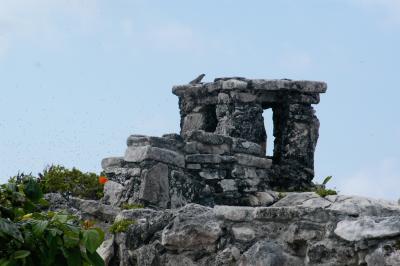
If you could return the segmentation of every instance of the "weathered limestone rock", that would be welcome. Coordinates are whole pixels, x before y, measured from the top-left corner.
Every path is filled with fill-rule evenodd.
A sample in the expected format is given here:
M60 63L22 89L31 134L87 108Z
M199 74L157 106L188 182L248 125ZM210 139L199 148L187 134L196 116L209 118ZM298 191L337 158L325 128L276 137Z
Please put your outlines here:
M305 265L299 258L296 258L285 252L283 248L278 244L272 241L267 241L263 240L265 241L260 241L255 244L248 250L242 255L238 265L243 266L248 266L269 265L273 266L284 265L289 265L293 266L298 265Z
M105 240L97 250L97 251L100 256L104 260L105 264L105 265L109 265L109 264L111 260L114 256L114 236L111 236L111 238Z
M394 238L399 235L400 207L395 210L397 216L385 217L364 216L356 219L345 211L329 210L322 201L315 201L312 206L305 207L301 205L299 199L297 207L251 207L217 206L210 208L194 204L189 204L178 210L153 211L151 215L148 211L142 211L143 218L140 218L140 211L135 211L136 215L126 216L145 221L132 226L126 234L127 239L132 250L128 255L145 265L151 265L156 262L160 265L188 265L240 265L362 265L366 262L370 265L397 265L399 255ZM302 198L308 200L315 199L311 193L298 193L291 198ZM277 205L285 205L286 198L277 201ZM147 232L145 239L139 232ZM363 200L354 196L354 202ZM383 203L378 209L385 208ZM367 231L363 231L362 227L367 227ZM139 231L145 228L150 228L145 231ZM161 219L156 217L165 217Z
M109 181L105 183L104 188L104 200L112 205L118 205L119 202L123 192L124 191L124 187L120 184L116 182L113 181Z
M183 146L184 145L183 140L179 135L173 134L168 134L164 137L156 137L140 135L132 135L128 137L127 142L127 147L131 147L150 146L169 150L179 151Z
M128 147L125 154L124 159L127 162L141 162L145 160L152 160L169 164L175 165L179 167L185 167L185 159L183 155L174 151L169 150L161 148L154 147L147 145L145 146L140 146L136 147L132 146Z
M367 255L365 260L367 264L367 265L378 266L383 266L400 265L400 250L385 250L385 248L389 248L387 246L385 247L380 247L376 249L373 253Z
M170 200L169 195L168 167L169 166L159 163L154 166L148 170L142 173L142 179L141 188L139 194L139 200L150 203L155 206L159 206L163 208L166 208L169 201Z
M254 230L248 227L232 227L232 231L234 236L236 240L243 241L250 241L255 238L255 234Z
M174 221L171 227L165 228L162 233L161 239L162 239L161 243L168 249L181 251L184 250L199 250L204 249L209 251L213 251L217 241L222 232L220 225L220 223L214 220L212 211L208 208L192 205L188 205L183 208L188 210L188 212L177 216Z
M102 168L105 169L112 167L122 167L124 162L123 157L110 157L108 158L104 158L101 163Z
M235 138L237 139L233 139L233 142L232 151L236 153L245 153L258 156L263 156L265 153L262 147L259 145L255 143L242 139L241 139Z
M254 156L245 154L243 154L237 153L239 154L235 154L235 157L238 163L238 164L246 166L251 166L259 168L266 168L266 169L270 168L272 164L272 160L270 159L259 157Z
M348 241L358 241L366 239L388 238L400 235L400 219L398 216L386 217L374 217L368 216L353 220L348 220L340 221L337 226L335 230L335 234L344 239Z

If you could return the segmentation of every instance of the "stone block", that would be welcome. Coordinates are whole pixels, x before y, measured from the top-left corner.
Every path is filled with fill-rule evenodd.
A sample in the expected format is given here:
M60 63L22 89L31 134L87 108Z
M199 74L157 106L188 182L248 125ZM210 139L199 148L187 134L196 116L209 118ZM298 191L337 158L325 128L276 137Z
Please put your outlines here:
M257 98L257 95L253 93L247 93L232 91L230 94L233 101L238 102L244 103L248 103L255 102Z
M232 152L235 153L243 153L252 155L261 156L265 155L263 148L260 145L253 142L248 141L244 139L237 138L233 138Z
M182 130L183 134L185 134L186 135L188 131L194 130L198 130L203 128L205 124L205 118L204 114L198 113L191 113L184 117L183 121Z
M225 170L209 169L203 169L199 174L201 177L207 180L211 180L215 179L217 180L224 179L226 176L226 172Z
M173 86L172 91L174 95L180 96L193 95L202 94L206 92L207 92L207 88L205 87L201 84L188 84L186 85L181 85Z
M178 138L162 137L147 136L137 135L132 135L128 137L127 142L127 146L130 147L150 146L155 147L171 150L177 151L181 149L184 145L183 140Z
M241 154L239 153L234 155L235 159L236 158L238 164L248 166L252 166L254 167L267 169L271 167L272 163L272 160L264 157L259 157L246 154Z
M186 142L184 148L184 152L187 154L194 154L199 153L197 149L197 142Z
M234 192L238 190L236 183L237 182L233 179L225 179L221 181L220 182L221 187L223 190L223 192Z
M255 195L257 197L258 201L261 206L268 206L272 204L276 201L275 196L273 192L256 192Z
M230 145L225 143L218 145L209 145L197 142L197 150L199 153L220 154L229 154L231 149Z
M202 130L192 130L192 131L186 133L186 139L189 141L196 141L204 144L215 145L227 144L230 145L232 144L232 138L224 135L207 132L206 132Z
M185 157L181 154L177 152L165 149L154 147L149 146L145 146L135 147L131 146L126 149L124 160L127 162L141 162L145 160L153 160L161 162L178 166L183 168L185 165Z
M162 208L167 208L168 204L170 200L169 192L168 165L161 163L159 163L154 166L148 170L143 170L141 180L139 195L139 199L146 202Z
M215 206L214 208L214 212L217 218L236 222L252 221L255 217L255 208L251 207L228 206Z
M107 158L104 158L101 163L101 165L102 169L118 167L122 167L124 162L124 158L122 157L111 157Z
M223 93L219 93L218 96L218 103L221 104L227 104L231 102L231 98L230 98L229 94Z
M186 162L191 163L200 163L198 164L208 163L217 164L222 162L222 156L213 154L195 154L191 155L187 155L186 158Z
M246 81L235 79L230 79L222 82L222 89L225 90L242 89L246 89L248 84L247 83Z
M231 147L230 145L225 143L218 145L204 144L200 142L194 141L191 141L187 142L184 148L185 153L188 154L194 154L198 153L203 154L230 154Z
M222 87L222 82L212 82L204 84L204 86L210 94L211 93L212 93L221 89Z
M256 90L277 91L281 90L284 91L295 91L311 93L325 93L327 88L326 82L308 81L301 81L282 79L252 79L249 85L252 89Z
M116 182L110 180L104 184L104 197L108 202L109 203L114 206L118 204L121 197L121 193L123 192L124 188L122 185Z
M302 213L300 211L297 207L259 207L255 209L255 219L259 220L268 221L285 221L292 220L301 216Z
M232 232L236 240L243 241L250 241L254 239L255 237L255 232L252 228L244 226L235 226L233 227L232 228Z
M194 170L201 170L201 168L202 168L200 164L187 164L186 167L187 169Z

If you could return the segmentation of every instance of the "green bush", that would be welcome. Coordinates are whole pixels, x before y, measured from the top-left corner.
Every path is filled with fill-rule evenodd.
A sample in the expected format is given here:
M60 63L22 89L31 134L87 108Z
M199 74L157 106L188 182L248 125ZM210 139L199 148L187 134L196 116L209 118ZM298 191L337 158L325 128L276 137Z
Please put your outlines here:
M320 186L315 189L315 193L322 197L325 197L329 195L337 195L337 191L336 191L332 189L327 189L326 186L328 182L332 179L332 176L327 176L323 181L322 185Z
M25 265L29 266L40 265L69 265L93 265L97 266L104 265L104 262L96 251L104 239L104 234L99 228L85 227L74 216L60 212L40 212L46 202L42 197L43 195L38 183L32 176L25 176L17 182L10 182L0 186L0 266L12 266Z
M123 220L118 221L113 224L109 229L109 230L111 233L115 233L126 232L129 226L136 223L136 221L132 220L123 219Z
M40 181L41 187L44 193L54 192L65 193L78 197L88 199L100 199L103 195L103 191L104 185L99 183L99 176L94 173L83 173L79 170L73 167L71 170L59 165L53 165L46 168L40 176Z
M144 205L142 204L134 203L130 204L128 203L124 203L121 205L121 209L127 210L132 209L140 209L144 208Z
M329 195L337 195L337 191L330 189L322 188L318 188L315 191L319 196L324 197L325 197Z

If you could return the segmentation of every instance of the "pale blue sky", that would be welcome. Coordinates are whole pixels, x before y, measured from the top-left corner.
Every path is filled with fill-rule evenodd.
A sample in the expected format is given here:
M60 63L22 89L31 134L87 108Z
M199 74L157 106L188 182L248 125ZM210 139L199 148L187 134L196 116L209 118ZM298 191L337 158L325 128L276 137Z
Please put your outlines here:
M125 149L125 140L132 132L154 135L179 131L179 115L176 96L171 93L171 85L186 83L200 73L207 73L206 81L221 76L242 76L254 78L284 78L322 80L328 82L328 90L316 108L321 123L320 136L316 154L316 182L328 175L334 176L331 184L343 193L394 199L400 198L400 127L399 118L400 6L400 0L388 0L232 1L225 0L179 1L36 0L0 0L0 174L2 182L19 171L38 173L48 164L55 163L88 171L100 171L100 160L105 157L122 155Z

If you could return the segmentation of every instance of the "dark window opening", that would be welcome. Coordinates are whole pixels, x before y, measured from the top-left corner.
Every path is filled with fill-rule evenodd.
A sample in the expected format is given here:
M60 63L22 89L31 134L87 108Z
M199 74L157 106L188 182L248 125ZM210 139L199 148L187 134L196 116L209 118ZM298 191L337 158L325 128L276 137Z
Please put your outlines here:
M204 115L205 120L204 129L207 132L215 132L216 129L218 124L218 121L216 113L216 106L214 105L208 105L204 107L202 111Z
M273 156L274 152L274 141L275 139L273 133L273 127L274 129L273 122L273 112L272 108L268 108L263 111L263 115L265 128L266 132L266 155L271 156Z

